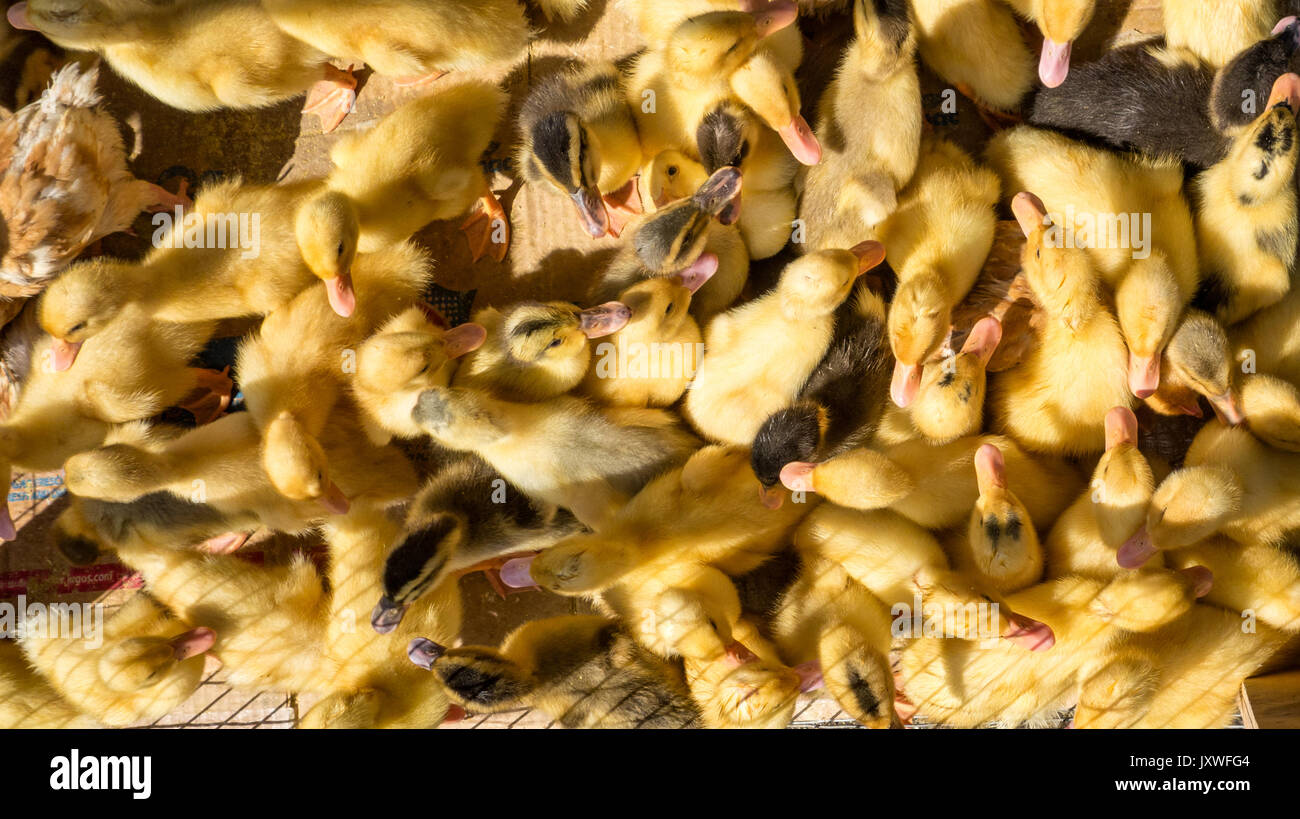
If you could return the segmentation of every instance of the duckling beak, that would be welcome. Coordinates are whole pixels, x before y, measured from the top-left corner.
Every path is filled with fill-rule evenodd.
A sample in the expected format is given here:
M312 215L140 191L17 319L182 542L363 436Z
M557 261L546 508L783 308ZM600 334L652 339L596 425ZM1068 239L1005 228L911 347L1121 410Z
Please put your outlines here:
M631 317L632 311L626 304L614 301L579 312L579 329L590 339L598 338L609 335L622 329L627 324Z
M1033 651L1042 651L1052 648L1055 643L1055 636L1053 630L1046 624L1028 617L1013 612L1007 616L1012 627L1002 637L1023 648Z
M503 563L498 572L502 583L508 587L518 589L535 588L539 587L531 574L531 567L536 555L512 559Z
M676 279L694 295L718 270L720 262L718 256L711 252L704 252L691 265L676 274Z
M407 655L411 662L424 669L431 671L436 660L446 652L446 647L426 638L416 637L408 644Z
M758 37L764 38L796 22L798 10L797 4L788 0L774 0L765 3L760 0L742 0L741 9L748 12L755 18L755 29Z
M800 684L799 691L806 692L816 690L824 687L824 679L819 660L813 660L793 667L793 671L797 674Z
M1128 377L1130 389L1134 395L1140 399L1146 399L1155 393L1159 386L1160 380L1160 355L1140 357L1130 352Z
M1236 427L1244 423L1246 419L1233 391L1230 389L1221 395L1208 398L1218 418L1226 425Z
M1108 412L1105 418L1105 447L1108 451L1121 444L1138 445L1138 422L1134 413L1128 407L1115 407Z
M778 510L783 504L784 500L781 487L775 486L767 487L760 486L759 493L759 497L761 505L770 510Z
M1297 21L1297 16L1288 16L1278 21L1271 33L1274 37L1288 30L1296 27ZM25 3L19 4L25 7ZM18 5L13 8L18 8Z
M598 190L593 187L583 187L571 194L571 198L576 206L581 220L587 232L594 238L604 237L609 231L609 222L605 204Z
M372 613L371 623L374 631L380 634L388 634L395 630L405 615L408 606L396 604L390 597L382 596Z
M55 372L64 372L72 367L84 342L74 343L55 338L52 345L52 366Z
M1272 88L1270 97L1266 109L1270 110L1280 104L1284 104L1294 114L1300 111L1300 76L1293 73L1287 73L1279 77L1275 82Z
M1158 552L1149 534L1147 527L1143 525L1139 530L1121 545L1117 552L1116 558L1119 566L1128 569L1134 569L1139 568L1149 561Z
M1055 88L1061 85L1066 79L1069 71L1072 46L1071 42L1060 43L1046 38L1043 44L1040 58L1039 75L1044 85L1050 88Z
M739 667L761 659L749 649L742 642L734 640L725 647L725 660L727 664L733 667Z
M181 661L203 654L212 649L215 643L217 635L212 629L200 627L175 637L168 643L173 647L175 659Z
M981 498L992 495L1000 495L1005 493L1006 488L1005 463L1003 455L994 444L984 444L977 450L974 460L979 494Z
M802 462L791 462L783 467L779 475L781 483L792 492L815 492L814 478L813 474L817 464Z
M465 323L445 332L442 339L444 355L451 360L467 354L481 347L486 341L487 331L483 326L473 323Z
M350 502L341 489L337 484L331 481L324 494L319 498L319 502L332 514L340 515L348 512L350 508Z
M822 155L822 150L819 142L806 120L800 115L795 115L787 125L778 129L778 133L792 154L801 164L811 166L819 163Z
M30 23L27 16L27 2L21 2L9 8L7 14L7 18L10 25L16 29L33 31L37 30L35 26Z
M886 256L885 246L880 242L869 240L860 243L849 249L854 254L858 261L857 275L861 275L876 267L883 262Z
M976 356L980 361L982 366L987 366L1001 341L1002 333L1002 324L996 317L986 316L977 322L964 342L961 353Z
M356 308L356 300L350 275L342 274L336 277L324 281L330 305L337 315L345 318L350 317Z
M890 388L891 398L898 407L907 408L915 399L920 387L922 371L920 365L909 365L896 361Z

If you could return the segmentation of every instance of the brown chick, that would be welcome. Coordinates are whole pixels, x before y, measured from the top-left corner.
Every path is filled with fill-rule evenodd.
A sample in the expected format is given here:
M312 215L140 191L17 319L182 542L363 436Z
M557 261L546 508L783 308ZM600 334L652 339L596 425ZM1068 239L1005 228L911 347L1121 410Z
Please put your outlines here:
M142 210L169 208L187 201L153 184L135 179L129 170L123 141L113 117L98 107L102 99L96 89L98 68L84 70L73 62L59 71L42 97L0 124L0 297L11 299L34 295L89 245L101 237L126 229Z

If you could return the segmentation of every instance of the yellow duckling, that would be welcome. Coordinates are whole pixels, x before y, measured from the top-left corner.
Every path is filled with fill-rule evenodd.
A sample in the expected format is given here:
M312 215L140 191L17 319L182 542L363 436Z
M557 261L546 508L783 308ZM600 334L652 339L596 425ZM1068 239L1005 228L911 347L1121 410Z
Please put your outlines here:
M1034 68L1032 56L1024 41L1015 18L999 0L912 0L919 52L925 63L963 94L973 99L980 108L1005 113L1019 110L1022 100L1034 84ZM981 58L988 54L998 54L997 60Z
M746 728L784 728L792 721L800 689L808 682L799 670L786 667L781 660L776 646L762 634L758 626L743 616L731 629L737 645L719 658L708 662L686 659L684 663L686 679L693 698L701 709L704 727L717 729Z
M596 62L552 75L535 86L519 111L520 142L517 163L527 181L545 183L572 199L585 230L595 239L610 234L618 237L627 218L640 210L639 189L634 179L641 165L642 153L635 122L627 100L623 76L612 62Z
M99 53L116 72L169 106L189 111L207 111L223 108L262 108L311 91L304 111L319 113L324 130L331 131L347 116L356 101L354 77L327 64L328 55L282 31L257 0L222 0L200 3L142 5L121 0L34 0L9 7L8 20L15 28L37 30L62 48Z
M1240 53L1261 40L1268 38L1280 15L1276 0L1229 0L1207 6L1194 0L1162 0L1163 21L1166 45L1175 48L1186 49L1214 68L1222 68Z
M363 0L346 5L321 5L310 0L260 0L263 7L278 26L293 37L333 57L366 64L378 74L394 78L398 87L424 86L452 70L472 71L496 63L514 62L526 49L531 36L521 5L515 0L472 0L452 5L441 0L402 2L391 0ZM542 0L540 4L548 14L557 14L567 21L585 4L585 0Z
M60 469L68 456L100 446L114 424L145 418L178 403L204 382L203 372L187 366L209 340L215 328L210 324L178 324L152 321L134 306L129 306L102 330L95 345L80 357L56 340L43 336L32 349L33 364L18 403L0 428L0 484L8 484L13 468L47 471ZM16 534L6 504L0 504L0 541L13 540Z
M126 303L133 303L154 320L169 322L200 322L267 314L286 304L314 281L290 235L295 208L321 186L316 182L269 186L245 185L237 178L203 188L183 219L161 228L154 248L141 263L133 264L101 258L73 265L49 287L39 306L40 325L73 355L119 314ZM187 224L202 225L204 246L197 249L186 247Z
M1042 580L1044 569L1044 550L1028 512L1008 486L1004 459L1000 450L992 444L985 444L976 451L974 462L980 496L972 509L965 536L950 537L948 552L956 569L965 573L981 586L1003 593L1018 591Z
M1300 146L1297 140L1296 114L1300 111L1300 76L1288 72L1276 80L1263 115L1234 139L1227 157L1198 176L1194 184L1197 205L1196 228L1202 267L1205 272L1204 302L1226 326L1235 324L1280 301L1291 289L1291 279L1300 233L1300 218L1297 214L1297 194L1293 179Z
M326 524L323 531L330 550L329 582L331 594L323 648L328 661L321 667L328 670L315 686L330 693L303 716L299 727L358 728L436 728L447 714L449 703L438 680L406 660L406 647L411 638L426 634L446 645L456 641L461 625L460 592L455 580L440 585L406 609L404 618L391 637L362 625L369 606L382 589L386 549L400 533L400 526L377 507L362 504L348 515Z
M1006 0L1021 15L1036 23L1044 38L1039 65L1039 77L1045 86L1052 88L1060 86L1068 76L1073 41L1080 36L1091 20L1095 11L1096 0Z
M1049 239L1055 245L1084 250L1100 277L1114 294L1115 311L1130 354L1130 389L1140 398L1147 398L1159 385L1160 354L1176 328L1181 312L1197 292L1200 281L1195 227L1183 190L1183 169L1180 162L1148 160L1119 154L1074 141L1053 132L1022 126L995 135L987 150L988 159L1011 191L1033 191L1046 203L1045 212L1050 216Z
M1203 416L1199 401L1202 396L1207 399L1216 415L1229 424L1236 425L1244 421L1234 382L1227 335L1221 324L1208 314L1196 309L1188 309L1165 350L1161 367L1162 377L1160 386L1154 394L1146 400L1147 405L1161 414Z
M452 381L453 386L484 391L508 401L540 401L567 393L581 383L589 368L591 357L590 341L607 336L624 328L631 317L631 308L620 302L610 302L584 310L565 302L525 302L509 307L503 312L489 306L474 315L474 322L486 329L486 342L460 359Z
M84 715L63 699L55 688L27 664L17 643L4 639L0 644L0 726L6 729L97 728L101 725L94 719Z
M430 222L456 217L478 207L463 225L475 262L490 249L495 260L504 260L510 242L509 219L479 165L505 110L507 95L487 82L470 81L453 85L406 103L384 117L373 129L352 134L337 142L330 152L335 167L325 182L325 190L298 211L295 231L302 256L315 275L325 282L336 312L347 317L355 307L355 295L350 287L356 253L377 252L404 241Z
M995 374L989 385L988 409L995 429L1007 433L1028 449L1051 454L1074 455L1104 450L1104 435L1095 421L1115 406L1132 406L1124 342L1118 323L1101 300L1097 279L1087 252L1058 245L1047 233L1055 225L1039 199L1031 193L1020 193L1012 204L1027 240L1022 255L1023 270L1031 289L1047 315L1037 345L1017 367ZM1061 367L1061 361L1072 361L1070 368Z
M1229 334L1234 366L1244 373L1258 372L1273 375L1300 387L1300 324L1300 288L1293 287L1284 298L1275 304L1256 313L1248 319L1230 329Z
M836 563L806 550L802 555L803 565L794 585L782 596L774 617L773 630L783 658L793 663L805 690L825 687L854 719L868 727L887 728L896 724L894 679L889 660L891 618L887 607Z
M595 359L580 386L580 391L603 405L615 407L670 407L684 394L699 366L703 344L698 324L689 312L694 295L709 278L699 275L688 282L679 283L671 279L652 278L633 285L619 294L619 301L631 310L631 317L626 325L594 348Z
M355 370L356 349L391 317L418 302L431 274L429 256L407 243L357 257L356 280L361 297L349 319L341 319L331 305L334 295L312 287L266 318L257 333L241 342L236 365L250 415L265 439L263 465L276 488L293 500L320 499L332 513L346 511L346 500L332 479L317 438Z
M1002 324L991 315L978 320L967 336L960 351L924 366L914 402L908 408L913 427L931 442L944 443L966 436L978 434L983 425L988 366L1002 338Z
M703 435L712 440L749 446L766 418L794 401L803 383L822 358L834 335L834 312L849 295L858 276L879 265L886 252L879 242L864 242L849 250L822 250L799 258L784 269L777 287L765 295L714 318L705 335L706 352L684 403L684 414Z
M898 207L898 193L916 171L921 134L920 90L915 61L916 41L906 3L875 4L860 0L853 5L854 38L847 49L836 74L820 100L817 130L826 146L821 162L806 170L799 215L808 229L807 246L813 250L849 246L874 235L872 231Z
M862 510L890 509L926 528L935 530L964 525L979 494L973 466L975 454L983 444L994 444L1004 456L1008 480L1018 487L1018 496L1033 518L1052 521L1076 497L1082 481L1066 462L1029 454L1011 438L994 434L957 439L945 444L935 444L920 438L906 438L879 449L859 448L821 463L790 463L781 471L781 483L793 491L816 492L834 504Z
M903 192L899 208L876 234L886 246L899 283L889 309L890 344L897 360L890 395L899 407L910 406L919 387L922 366L938 349L951 328L953 310L972 289L992 246L996 221L994 208L1000 191L996 175L978 165L963 150L945 140L933 139L923 142L916 176Z
M191 628L175 618L146 595L137 594L102 624L101 641L30 632L19 642L28 662L75 710L106 726L117 727L158 720L179 705L196 690L203 675L205 653L212 648L217 636L210 628Z
M425 309L419 306L409 308L391 319L363 344L357 352L356 374L352 382L352 395L362 412L363 424L372 443L382 446L396 436L414 438L423 434L411 418L411 411L420 392L431 387L449 385L460 358L481 346L486 339L486 331L481 325L470 323L444 330L434 323Z
M618 622L599 615L571 615L528 622L509 634L499 649L486 646L447 648L428 639L414 639L407 650L412 662L430 671L440 680L453 702L480 714L515 709L536 708L569 728L671 728L698 727L702 716L677 668L635 643Z

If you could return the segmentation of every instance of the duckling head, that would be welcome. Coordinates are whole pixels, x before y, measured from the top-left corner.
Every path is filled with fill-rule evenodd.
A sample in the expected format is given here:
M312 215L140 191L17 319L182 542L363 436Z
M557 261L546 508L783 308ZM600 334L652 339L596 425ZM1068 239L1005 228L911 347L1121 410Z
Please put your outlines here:
M643 187L644 198L652 202L658 210L673 202L690 197L705 182L709 175L702 164L675 149L668 149L659 153L643 168L640 183Z
M789 0L775 0L769 3L751 4L760 7L750 11L720 10L697 15L681 23L670 35L665 47L671 64L682 71L720 76L726 76L735 71L751 57L764 38L794 23L797 17L797 5Z
M114 4L95 0L33 0L12 5L8 10L7 19L15 29L39 31L61 47L73 49L87 49L99 44L115 42L124 39L123 28L129 21L129 17L115 8Z
M330 305L339 316L349 317L355 309L356 299L352 284L352 270L356 255L360 231L359 216L354 202L344 194L332 191L323 193L304 204L297 213L295 223L296 238L304 261L313 274L322 280L326 287Z
M760 501L769 508L778 507L783 499L778 488L782 469L790 462L809 462L814 460L829 422L825 408L813 401L804 400L779 410L767 419L757 433L750 454L751 467L761 486Z
M117 502L128 502L140 496L139 487L153 483L157 470L157 465L150 453L128 444L113 444L99 449L77 454L65 461L65 482L69 491L78 497Z
M128 693L142 690L161 683L179 664L202 655L214 646L217 634L209 628L197 628L171 638L151 637L130 638L120 641L104 652L98 660L98 673L104 685L114 691Z
M748 728L784 728L792 720L797 699L804 682L799 673L793 669L764 662L739 642L734 642L720 659L713 661L718 664L724 675L708 693L701 705L710 715L712 724L729 727Z
M131 297L123 275L124 265L104 260L95 260L74 266L53 281L42 295L38 311L38 323L53 339L51 365L56 372L66 371L73 365L83 344L110 324Z
M426 321L420 329L394 332L382 332L373 336L362 345L357 354L357 385L380 394L416 387L422 389L449 384L459 358L480 347L486 339L486 330L480 325L469 322L443 332ZM420 308L410 308L418 313Z
M1039 578L1026 575L1036 567L1041 568L1041 548L1036 531L1027 511L1008 487L1004 459L1000 450L992 444L985 444L978 449L974 459L979 495L970 518L968 532L972 554L981 571L1001 588L1025 585Z
M1091 20L1095 10L1095 0L1035 0L1036 21L1044 36L1039 68L1039 76L1044 85L1051 88L1060 86L1068 75L1073 41L1078 38Z
M820 144L808 123L800 114L800 97L793 73L778 66L770 55L758 54L744 64L730 76L730 85L734 93L769 127L777 133L795 158L803 165L815 165L820 162L822 151Z
M894 402L900 407L908 407L915 398L920 387L923 364L940 346L951 330L951 308L947 306L949 298L946 285L937 271L928 270L909 277L899 286L890 305L887 322L890 344L896 360L891 393Z
M569 303L524 303L516 306L505 315L502 326L503 340L507 352L514 361L536 365L544 365L578 359L588 359L590 355L589 340L609 335L623 328L631 317L631 309L619 302L611 302L581 311Z
M1163 253L1153 251L1146 259L1136 260L1115 292L1116 314L1129 351L1129 388L1141 400L1150 397L1160 386L1162 353L1173 335L1184 306L1181 292Z
M1132 410L1127 407L1115 407L1108 412L1104 420L1105 438L1105 453L1094 471L1093 496L1093 513L1103 540L1110 547L1117 548L1142 526L1154 487L1154 479L1149 463L1138 448L1138 421Z
M986 368L1001 340L1002 326L996 318L988 315L975 324L958 354L945 356L940 362L925 366L911 411L913 424L924 436L936 443L948 442L963 436L977 433L982 424L987 380Z
M712 272L704 268L698 275L691 275L684 281L679 277L666 278L657 277L644 280L626 289L620 294L619 302L627 306L631 313L626 330L640 336L654 339L674 337L690 319L689 308L693 294L708 280Z
M733 102L724 102L705 114L696 129L696 146L706 173L711 173L723 167L740 167L747 157L757 136L755 132L756 124L750 114L741 106Z
M383 573L383 595L372 613L372 627L380 634L390 633L398 626L410 604L437 585L447 574L448 562L464 534L464 521L455 515L442 512L435 512L427 518L414 522L408 521L408 533L386 558Z
M1245 379L1241 392L1241 405L1253 435L1273 448L1289 452L1300 452L1300 390L1293 384L1281 378L1262 374L1254 374Z
M1146 402L1159 413L1170 415L1183 414L1202 417L1199 398L1204 395L1222 421L1235 427L1245 420L1232 384L1232 373L1227 336L1222 326L1212 316L1199 310L1188 309L1165 349L1163 365L1165 374L1156 392Z
M321 445L306 431L292 414L286 411L277 416L266 429L263 452L263 467L276 490L289 499L299 501L316 500L332 514L345 514L351 505L343 492L330 478L328 472L328 460Z
M1048 216L1042 200L1032 193L1022 192L1012 200L1012 209L1027 240L1022 253L1022 267L1028 284L1045 312L1055 317L1073 332L1077 332L1094 317L1098 308L1098 279L1085 250L1068 246L1063 231L1069 227L1055 224Z
M790 263L782 272L778 287L785 304L816 314L831 312L847 298L858 277L880 264L885 259L885 247L877 241L866 241L849 250L821 250L803 256Z
M1147 512L1146 526L1119 548L1118 563L1123 568L1136 568L1142 565L1159 550L1174 549L1192 545L1212 535L1240 511L1243 491L1240 482L1230 470L1215 466L1199 465L1184 468L1171 473L1156 489Z
M578 116L571 112L554 112L538 120L526 136L530 149L528 166L533 175L544 179L570 197L587 232L594 238L604 237L609 232L609 219L598 183L600 160L596 143Z
M1294 173L1300 151L1300 142L1297 138L1296 116L1300 111L1300 76L1288 72L1275 81L1265 110L1247 130L1237 137L1226 160L1232 169L1231 184L1233 192L1241 203L1248 205L1267 202L1293 186Z

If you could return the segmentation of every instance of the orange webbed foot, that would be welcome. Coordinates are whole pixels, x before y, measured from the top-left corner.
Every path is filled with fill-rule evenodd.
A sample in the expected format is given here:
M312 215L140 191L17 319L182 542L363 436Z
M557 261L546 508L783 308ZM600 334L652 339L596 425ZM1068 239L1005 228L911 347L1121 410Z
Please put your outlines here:
M606 207L608 226L608 235L618 239L627 224L634 218L644 213L644 204L641 199L639 187L639 174L619 189L602 197Z
M472 260L476 262L485 255L490 247L492 258L499 263L504 260L508 251L511 235L509 218L499 199L489 190L478 200L474 211L461 227L466 236L472 255Z
M220 418L230 406L233 395L234 382L229 378L229 366L219 372L208 369L194 368L196 387L189 397L178 406L194 415L197 423L201 426Z
M331 133L354 109L357 97L356 90L357 82L350 67L345 71L328 64L325 67L325 78L311 87L302 113L315 113L320 119L322 132Z

